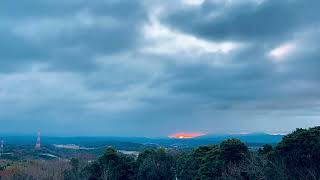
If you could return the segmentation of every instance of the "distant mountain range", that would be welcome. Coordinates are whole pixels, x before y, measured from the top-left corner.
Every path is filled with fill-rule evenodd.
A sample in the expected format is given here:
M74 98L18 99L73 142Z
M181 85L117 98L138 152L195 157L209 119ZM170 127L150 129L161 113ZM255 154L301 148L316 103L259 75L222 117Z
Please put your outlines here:
M199 137L198 139L210 139L218 143L226 139L235 138L239 139L244 142L247 143L266 143L271 144L280 142L284 136L279 134L275 135L263 133L251 133L247 134L229 134L211 135L207 135Z
M84 147L96 147L113 146L120 149L127 150L134 150L141 149L147 147L152 147L156 146L182 148L196 147L197 146L211 144L215 144L219 143L224 140L232 138L237 138L244 142L250 146L260 146L264 144L275 144L281 141L284 135L273 135L262 133L254 133L250 134L215 134L207 135L195 138L186 139L166 138L168 137L158 138L132 137L41 137L41 143L44 145L65 144L63 145L71 144L78 145ZM5 136L2 137L7 145L28 145L33 146L36 142L36 136Z
M250 134L211 134L194 138L187 139L167 138L156 138L158 139L152 138L134 139L134 142L146 144L144 143L153 143L158 145L168 147L166 146L187 147L194 147L202 145L212 144L216 144L220 143L226 139L235 138L239 139L245 143L249 146L254 147L252 146L258 147L262 146L264 144L275 144L281 141L284 136L285 135L272 135L264 133L254 133Z

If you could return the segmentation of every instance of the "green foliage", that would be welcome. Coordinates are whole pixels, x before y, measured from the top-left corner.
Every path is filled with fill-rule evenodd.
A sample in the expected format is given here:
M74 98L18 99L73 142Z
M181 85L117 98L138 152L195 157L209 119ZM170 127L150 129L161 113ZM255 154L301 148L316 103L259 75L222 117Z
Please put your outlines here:
M282 141L278 145L276 148L276 151L283 161L287 170L288 175L290 179L302 179L300 178L309 179L309 178L316 179L320 179L320 127L315 127L308 129L298 129L292 133L284 137Z
M174 160L172 156L166 153L164 149L159 149L157 150L147 150L140 154L137 161L138 166L139 166L137 179L140 180L169 180L173 179L175 175L174 168L175 164Z
M79 159L75 158L72 158L70 162L71 162L72 169L75 171L78 171L80 166L80 162Z
M80 177L80 160L76 158L73 158L70 160L71 168L70 170L66 170L64 173L64 178L67 180L76 180L80 179L81 175Z
M248 147L238 139L228 139L230 140L223 141L220 146L222 159L228 164L229 163L238 163L244 160L248 155Z
M201 162L200 169L199 167L198 173L198 177L202 180L207 180L214 179L221 176L223 167L223 162L221 158L221 150L216 146L214 146L205 154Z
M176 164L177 171L177 175L178 179L185 180L190 180L194 179L197 175L199 167L199 165L195 158L193 157L188 153L183 153L177 157L177 166Z
M229 164L238 164L246 159L249 155L247 146L239 140L235 139L230 139L222 142L220 146L216 145L205 146L201 146L188 154L184 154L179 157L177 161L177 174L179 179L186 180L202 180L221 179L226 169L228 170ZM237 167L240 165L236 165Z
M258 149L258 153L261 155L266 155L272 152L273 151L273 147L271 145L267 144L263 145L263 147Z
M134 159L128 156L127 156L117 153L117 151L112 148L108 148L102 157L100 157L99 161L103 171L102 176L107 179L114 180L128 180L135 179L135 168L136 170Z
M274 148L270 145L265 145L256 152L249 152L248 148L244 143L237 139L231 139L224 141L219 145L215 145L201 146L189 152L182 152L171 154L162 149L154 149L146 150L139 155L137 159L119 153L114 149L108 148L102 157L97 161L91 164L83 169L79 168L79 162L75 159L71 160L72 167L70 172L65 175L71 179L83 179L100 180L104 179L119 180L172 180L177 177L180 180L252 180L260 179L265 180L285 180L320 179L320 127L308 129L298 129L292 133L284 137L282 141ZM78 172L78 176L74 176L71 172Z
M103 171L98 161L96 161L89 165L84 168L82 172L83 177L86 177L86 179L91 180L97 180L101 179L102 173Z
M105 179L112 180L132 180L136 179L136 169L137 169L135 161L132 157L127 156L117 152L116 150L110 147L108 148L107 148L104 154L95 162L85 167L80 174L80 177L86 177L86 179L95 180Z
M194 150L190 153L185 153L180 155L177 159L177 173L178 179L185 180L200 179L204 179L211 176L211 174L215 174L211 170L215 170L216 166L211 166L216 162L220 163L220 161L215 161L219 159L219 147L215 145L213 146L201 146Z

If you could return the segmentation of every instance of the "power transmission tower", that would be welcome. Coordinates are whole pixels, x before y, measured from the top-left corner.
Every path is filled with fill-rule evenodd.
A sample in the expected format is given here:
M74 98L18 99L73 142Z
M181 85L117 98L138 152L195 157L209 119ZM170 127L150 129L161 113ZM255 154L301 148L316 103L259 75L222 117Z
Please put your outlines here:
M38 130L37 137L37 141L35 147L35 149L40 149L41 147L41 139L40 138L41 134L40 130Z

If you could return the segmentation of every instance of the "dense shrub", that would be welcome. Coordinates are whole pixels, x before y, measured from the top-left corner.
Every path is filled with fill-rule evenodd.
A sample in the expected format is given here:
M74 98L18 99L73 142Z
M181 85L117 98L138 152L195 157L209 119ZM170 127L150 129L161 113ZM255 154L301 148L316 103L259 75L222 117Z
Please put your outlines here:
M157 150L147 150L140 154L137 160L137 164L139 168L138 170L138 174L137 179L140 180L155 180L172 179L175 177L174 166L175 166L173 157L167 153L166 153L164 149L159 149Z

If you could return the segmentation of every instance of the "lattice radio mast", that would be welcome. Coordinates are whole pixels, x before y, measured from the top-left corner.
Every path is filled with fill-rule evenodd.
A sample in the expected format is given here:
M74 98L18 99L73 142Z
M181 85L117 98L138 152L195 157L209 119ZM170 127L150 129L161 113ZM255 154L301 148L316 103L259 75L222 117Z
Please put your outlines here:
M4 140L1 140L0 151L1 152L3 152L4 148Z
M37 137L37 141L35 147L35 149L40 149L41 147L41 139L40 138L41 134L40 130L38 130Z

